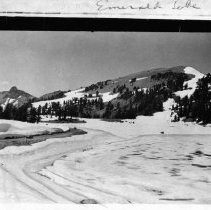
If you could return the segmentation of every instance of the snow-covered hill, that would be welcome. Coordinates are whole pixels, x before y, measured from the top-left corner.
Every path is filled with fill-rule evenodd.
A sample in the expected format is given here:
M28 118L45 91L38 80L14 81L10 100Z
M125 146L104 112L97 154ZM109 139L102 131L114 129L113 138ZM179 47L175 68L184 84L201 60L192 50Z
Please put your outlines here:
M50 105L53 102L60 102L58 103L62 104L67 101L72 100L74 100L76 97L77 99L84 98L86 96L88 100L93 100L100 97L96 97L96 94L92 94L92 96L89 96L88 93L84 92L85 88L80 88L82 89L73 90L75 91L70 91L64 94L65 96L61 98L52 100L41 101L33 103L33 106L36 108L40 106L44 106L46 103ZM99 96L102 97L103 101L106 102L110 101L115 98L117 98L118 94L119 93L113 94L109 92L105 92L107 93L100 93Z
M112 80L103 81L86 87L64 93L64 97L59 98L52 100L46 100L40 101L33 103L33 107L43 106L47 103L49 106L53 102L58 102L62 104L66 101L73 100L76 98L78 99L86 97L89 101L98 98L102 96L103 102L108 102L119 97L120 93L117 88L125 85L129 90L133 90L137 86L139 91L143 90L145 92L151 87L156 84L163 82L163 80L161 79L157 81L153 81L151 77L153 75L159 74L166 72L182 72L190 76L190 79L184 83L184 87L187 83L188 88L187 90L177 91L175 94L178 96L183 97L186 95L190 96L194 91L196 87L198 80L204 76L204 75L197 70L191 67L177 66L179 67L167 68L161 68L128 75L123 77L116 78ZM96 98L96 92L100 93Z
M198 80L202 78L204 75L192 67L178 66L171 68L162 68L144 71L117 78L111 80L101 81L82 88L71 91L57 91L46 94L36 99L29 94L14 87L13 87L8 91L0 92L0 103L4 110L6 106L10 103L16 106L20 106L33 98L36 100L33 104L34 108L43 107L47 104L49 108L53 102L60 103L62 107L63 103L71 100L74 104L81 99L92 102L100 99L101 97L104 104L104 108L102 108L95 110L96 103L93 107L86 108L85 113L89 108L89 115L101 117L105 113L105 106L108 102L112 102L114 108L110 114L104 117L115 118L118 111L119 106L121 110L120 118L127 118L128 114L126 115L122 114L132 106L132 109L136 109L136 115L150 115L161 110L161 108L157 108L156 106L160 107L160 105L167 100L166 95L170 94L172 99L172 89L176 96L183 98L186 96L190 97L194 92L196 88ZM149 89L153 92L149 99L144 98L145 102L143 102L143 96L137 96L137 92L141 92L146 95L149 93ZM146 104L152 105L149 110L146 105ZM145 104L143 108L142 102ZM179 82L181 78L182 82ZM165 89L163 93L161 92Z

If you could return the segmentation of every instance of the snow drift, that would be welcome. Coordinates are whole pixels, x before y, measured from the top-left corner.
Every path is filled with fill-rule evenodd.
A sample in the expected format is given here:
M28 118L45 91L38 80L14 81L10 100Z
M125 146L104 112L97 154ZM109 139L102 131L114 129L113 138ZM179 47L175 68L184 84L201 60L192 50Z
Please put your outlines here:
M3 135L7 134L8 135L13 135L17 134L22 135L37 135L46 134L50 134L59 129L57 128L64 130L62 131L67 131L69 128L67 126L61 125L56 126L52 124L47 126L38 124L34 124L23 122L11 120L0 120L0 137Z
M174 94L176 95L182 97L180 98L184 98L186 96L190 97L194 92L197 86L197 84L198 80L204 77L204 74L201 73L195 69L191 67L186 67L184 70L185 73L188 74L194 75L194 79L193 77L191 80L184 82L184 86L187 85L188 89L186 90L178 91Z

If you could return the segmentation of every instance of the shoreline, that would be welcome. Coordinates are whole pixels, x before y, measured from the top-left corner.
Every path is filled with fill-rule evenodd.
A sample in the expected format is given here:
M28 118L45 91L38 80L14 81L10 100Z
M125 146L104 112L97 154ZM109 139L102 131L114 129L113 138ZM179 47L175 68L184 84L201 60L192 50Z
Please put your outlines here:
M70 137L74 135L82 135L87 134L87 132L81 129L75 128L69 128L69 130L65 131L60 131L52 133L46 134L25 135L16 134L14 135L10 135L11 137L11 138L8 136L4 137L6 138L0 139L0 150L1 150L9 146L29 146L36 143L40 142L45 141L50 138L50 139L57 138L61 138Z

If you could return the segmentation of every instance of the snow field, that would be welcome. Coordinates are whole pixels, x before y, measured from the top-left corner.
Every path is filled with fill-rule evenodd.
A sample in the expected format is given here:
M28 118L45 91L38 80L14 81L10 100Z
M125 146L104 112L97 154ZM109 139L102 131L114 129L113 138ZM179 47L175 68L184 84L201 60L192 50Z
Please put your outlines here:
M187 83L188 88L187 90L179 91L176 92L175 95L180 96L182 98L184 98L186 96L190 97L194 92L197 86L197 84L198 80L204 77L204 74L201 73L195 69L191 67L186 67L184 70L184 71L186 74L190 74L195 75L193 76L195 77L190 80L186 82L184 82L184 87Z
M64 131L68 131L69 129L70 128L64 125L59 125L56 127L52 124L48 125L40 124L35 124L24 122L17 121L13 120L2 120L1 118L0 123L0 138L1 136L6 134L9 135L21 134L19 135L34 135L49 134L58 130L58 128L63 130Z
M46 103L50 105L53 102L58 102L63 105L64 101L73 100L75 98L79 98L77 99L84 98L85 95L88 95L88 93L84 92L84 88L80 89L77 89L79 90L72 91L65 93L65 96L66 97L53 100L42 101L33 103L33 105L36 109L37 108L40 106L44 106ZM111 92L108 92L104 93L99 93L103 100L103 102L108 102L118 97L118 93L114 94L109 93ZM91 94L94 96L90 98L88 97L87 96L87 100L95 100L97 98L96 95L97 94Z
M171 135L166 137L156 136L143 136L121 141L111 141L95 147L90 147L87 151L70 154L65 157L55 161L52 166L48 166L38 172L40 174L47 177L53 182L56 183L83 195L96 200L100 203L163 203L171 201L171 203L211 203L210 195L211 185L209 184L211 180L209 169L195 166L203 161L203 166L209 166L210 162L209 157L193 155L195 151L200 149L204 152L209 143L209 136L195 136ZM201 146L198 145L199 139Z

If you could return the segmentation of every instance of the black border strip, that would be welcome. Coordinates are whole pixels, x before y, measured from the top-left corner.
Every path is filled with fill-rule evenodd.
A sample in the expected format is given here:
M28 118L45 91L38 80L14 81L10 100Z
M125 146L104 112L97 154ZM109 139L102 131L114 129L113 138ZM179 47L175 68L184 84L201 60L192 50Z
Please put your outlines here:
M46 17L0 17L0 30L14 30L45 31L125 31L136 32L140 31L147 32L147 31L152 32L211 32L211 21L207 20L175 20L141 19L103 18L68 18Z

